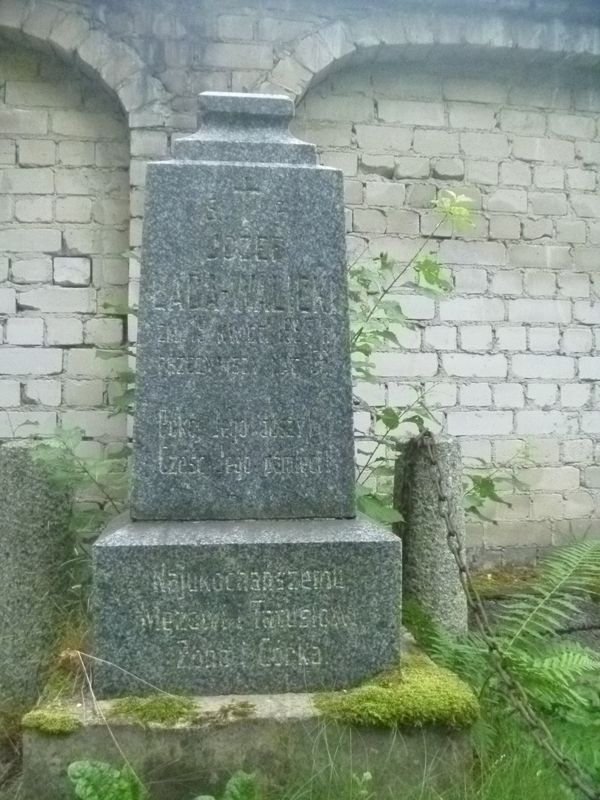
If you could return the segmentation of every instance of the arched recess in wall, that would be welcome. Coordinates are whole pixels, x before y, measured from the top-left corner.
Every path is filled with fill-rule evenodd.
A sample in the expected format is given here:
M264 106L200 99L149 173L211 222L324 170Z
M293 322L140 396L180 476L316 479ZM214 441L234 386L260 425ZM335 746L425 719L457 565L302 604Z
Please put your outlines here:
M600 253L599 146L598 32L552 22L519 29L504 22L486 49L483 41L460 43L460 28L453 28L457 40L422 42L404 26L405 45L400 46L392 29L376 33L382 44L351 47L336 25L339 58L334 58L331 39L326 49L322 33L305 38L301 76L293 92L298 101L295 133L318 145L322 162L341 169L345 177L349 256L375 256L383 250L406 263L438 224L431 202L445 186L472 199L475 227L455 237L448 227L438 228L427 248L451 273L455 284L449 297L427 297L407 289L402 308L414 327L398 331L403 350L374 354L380 385L368 387L369 397L377 405L410 406L422 389L441 426L462 442L464 457L502 468L529 446L530 461L520 474L528 487L506 498L512 505L489 508L501 524L476 523L473 541L500 548L544 546L596 524L600 493L594 470L600 439L597 389L593 384L600 372L600 285L596 279ZM273 91L284 73L276 67L269 81Z
M96 350L121 344L126 333L123 318L110 309L127 306L128 292L129 202L129 136L126 116L117 98L90 71L84 72L70 57L60 58L52 48L30 36L0 28L0 84L5 102L0 107L0 188L0 324L3 334L0 347L0 402L5 411L0 417L0 439L51 434L57 426L84 430L84 453L96 455L126 438L125 421L108 413L115 389L111 376L125 365L118 359L106 361L96 357Z

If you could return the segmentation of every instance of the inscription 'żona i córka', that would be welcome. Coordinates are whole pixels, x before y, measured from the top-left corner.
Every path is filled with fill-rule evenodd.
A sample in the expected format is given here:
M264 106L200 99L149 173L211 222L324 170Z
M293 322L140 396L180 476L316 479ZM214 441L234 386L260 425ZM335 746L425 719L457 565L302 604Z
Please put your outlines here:
M202 94L203 125L198 134L176 141L173 160L148 165L141 278L131 518L117 520L94 545L95 690L103 696L158 687L166 691L215 694L306 691L347 686L390 666L397 658L401 588L401 542L394 534L367 520L354 517L354 457L342 185L341 173L318 166L314 147L294 139L287 130L294 106L286 96Z

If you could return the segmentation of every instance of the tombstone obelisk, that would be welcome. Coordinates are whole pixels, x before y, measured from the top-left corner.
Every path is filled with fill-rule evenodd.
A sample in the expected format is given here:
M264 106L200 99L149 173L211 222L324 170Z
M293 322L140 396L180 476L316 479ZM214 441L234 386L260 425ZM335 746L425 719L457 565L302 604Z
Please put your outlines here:
M98 690L105 693L144 688L137 679L170 691L212 693L301 691L345 686L391 665L397 657L401 587L401 546L398 537L365 519L355 517L353 439L342 181L340 172L317 165L315 148L292 137L288 131L294 104L285 96L206 93L199 98L203 124L197 134L175 141L173 159L148 166L141 277L131 520L118 520L94 547L95 654L103 661L97 672Z

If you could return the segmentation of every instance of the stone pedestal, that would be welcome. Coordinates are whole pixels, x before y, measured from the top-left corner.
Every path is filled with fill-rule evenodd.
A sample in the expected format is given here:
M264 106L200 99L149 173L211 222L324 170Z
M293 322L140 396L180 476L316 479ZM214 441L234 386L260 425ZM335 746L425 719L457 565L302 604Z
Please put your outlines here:
M96 662L95 689L102 695L147 691L150 685L171 692L203 694L310 691L351 685L397 662L401 592L401 543L399 538L364 518L350 520L155 522L120 521L94 547L95 656L111 664Z

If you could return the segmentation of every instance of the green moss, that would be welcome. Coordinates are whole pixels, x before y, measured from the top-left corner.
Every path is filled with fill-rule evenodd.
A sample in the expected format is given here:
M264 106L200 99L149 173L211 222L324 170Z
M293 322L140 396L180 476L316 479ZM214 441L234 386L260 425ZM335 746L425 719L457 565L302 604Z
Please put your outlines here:
M80 719L73 713L61 707L50 705L33 709L24 716L22 720L22 726L24 729L33 730L49 735L66 735L74 732L80 728L82 724Z
M454 728L463 728L472 725L479 716L479 704L474 694L466 684L450 671L439 667L421 653L407 656L397 668L378 676L368 683L348 691L319 695L315 699L316 706L325 717L333 721L354 725L372 725L380 727L410 727L432 725Z
M198 711L196 703L191 698L166 694L156 694L143 697L132 696L126 697L113 701L106 717L129 717L144 725L154 723L168 725L193 721Z

